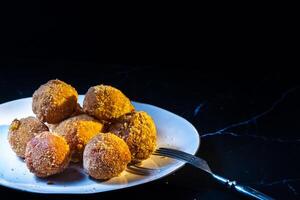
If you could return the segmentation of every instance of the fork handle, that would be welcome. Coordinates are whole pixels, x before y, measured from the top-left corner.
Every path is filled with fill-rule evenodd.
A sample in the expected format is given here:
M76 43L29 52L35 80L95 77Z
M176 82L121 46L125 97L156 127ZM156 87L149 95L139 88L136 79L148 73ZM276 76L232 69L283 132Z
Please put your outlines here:
M212 174L213 178L217 180L218 182L223 184L224 185L228 188L232 189L244 195L245 196L253 198L251 199L266 200L275 200L271 197L266 195L250 187L237 184L236 181L230 181L230 180L223 177L219 176L215 174Z

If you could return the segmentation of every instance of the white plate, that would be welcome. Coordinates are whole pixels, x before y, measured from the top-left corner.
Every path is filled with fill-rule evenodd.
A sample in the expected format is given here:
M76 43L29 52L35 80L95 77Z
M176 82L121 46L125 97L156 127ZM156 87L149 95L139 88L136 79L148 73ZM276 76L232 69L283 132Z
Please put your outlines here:
M26 98L0 104L0 185L29 192L42 193L71 194L96 193L124 188L146 183L160 178L167 175L183 166L183 162L157 156L152 156L143 162L141 167L148 169L142 171L147 173L147 175L139 175L125 171L118 177L102 182L93 180L83 172L81 166L72 164L66 171L58 175L44 179L35 177L27 168L23 160L16 156L9 146L7 138L8 126L13 119L25 117L33 115L31 108L32 98ZM132 102L137 110L143 110L149 113L155 121L158 132L158 147L172 147L195 155L200 143L199 136L195 128L186 120L179 116L160 108L147 104ZM79 95L79 102L82 103L84 95Z

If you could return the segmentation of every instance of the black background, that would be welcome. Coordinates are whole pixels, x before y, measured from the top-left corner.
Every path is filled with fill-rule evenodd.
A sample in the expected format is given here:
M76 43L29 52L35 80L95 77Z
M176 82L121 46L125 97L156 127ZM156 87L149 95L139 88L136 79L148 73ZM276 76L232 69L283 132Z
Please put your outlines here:
M184 20L179 17L163 21L163 25L156 24L150 15L141 22L129 23L140 16L127 13L120 17L115 16L119 10L109 14L102 14L105 8L82 5L78 3L55 5L44 3L19 3L11 5L8 13L1 23L0 96L0 103L31 96L36 88L50 79L58 78L74 86L80 94L84 94L90 86L102 83L112 85L120 89L132 100L151 104L167 109L189 120L197 129L200 135L220 129L234 123L246 120L272 108L273 103L281 99L281 95L293 88L271 112L261 118L255 123L251 122L231 131L244 135L240 137L224 135L208 137L202 139L198 155L206 159L215 172L267 193L278 199L298 199L300 188L298 180L300 177L298 160L299 144L299 114L300 90L297 89L300 84L297 71L289 69L299 67L294 59L295 52L288 48L288 44L294 45L291 36L296 32L288 24L279 20L265 20L259 24L248 20L235 23L222 17L212 21L204 20L193 24L190 20ZM155 199L240 199L243 198L219 186L203 173L188 165L173 174L153 182L131 188L116 191L90 195L43 195L26 193L0 187L0 195L26 199L106 199L110 198ZM161 65L149 63L158 63L164 59L173 64ZM102 63L147 63L149 64L105 64ZM201 103L200 112L194 112ZM262 138L250 137L246 135L255 135ZM280 30L284 30L287 34L281 34Z

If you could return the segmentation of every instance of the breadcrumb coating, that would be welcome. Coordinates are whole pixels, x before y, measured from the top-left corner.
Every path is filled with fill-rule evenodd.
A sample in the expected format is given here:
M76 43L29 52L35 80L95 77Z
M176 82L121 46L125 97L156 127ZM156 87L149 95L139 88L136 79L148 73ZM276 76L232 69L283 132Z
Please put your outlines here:
M47 177L62 172L68 165L70 158L70 150L68 145L64 138L54 133L51 133L47 131L38 135L29 141L26 148L25 159L28 169L38 177Z
M108 121L112 119L115 119L119 117L124 114L134 111L134 108L129 99L119 90L113 87L105 85L99 85L89 88L89 89L85 96L83 104L83 109L86 113L95 117L100 120L104 120Z
M113 133L122 138L128 145L131 152L133 162L139 162L148 158L152 154L156 147L156 141L157 137L156 128L155 124L150 115L143 111L139 111L137 112L130 113L122 116L113 122L109 128L108 131Z
M56 126L53 130L53 131L62 136L65 138L70 147L72 155L72 160L73 162L77 162L82 161L82 156L85 145L96 135L102 132L103 128L103 124L94 118L85 114L82 114L77 116L69 118L63 121Z
M23 158L25 157L25 153L27 142L28 142L34 137L38 134L44 131L48 131L48 127L36 118L31 116L29 117L23 118L19 120L17 119L13 120L9 128L8 136L8 140L10 145L12 149L16 154L18 156Z
M112 178L117 176L123 171L124 171L127 165L131 160L131 155L128 147L126 143L120 138L110 133L105 133L95 136L86 146L84 152L83 161L83 165L85 170L90 176L94 178L103 180Z
M129 163L135 163L140 162L150 157L156 147L157 133L155 124L150 115L142 111L136 111L130 100L119 89L106 85L99 85L90 87L85 96L82 107L77 102L78 98L78 94L75 88L64 82L57 79L51 80L39 87L34 93L32 99L32 109L37 118L31 117L16 119L10 124L8 138L11 147L16 154L25 159L28 169L38 177L46 177L60 173L67 168L70 161L77 162L83 161L83 168L91 177L101 180L106 180L120 175L126 168Z
M55 79L57 80L49 80L46 84L42 85L35 91L33 95L32 108L33 111L36 115L39 120L52 124L58 123L72 115L76 109L78 105L77 104L78 95L76 89L62 81Z

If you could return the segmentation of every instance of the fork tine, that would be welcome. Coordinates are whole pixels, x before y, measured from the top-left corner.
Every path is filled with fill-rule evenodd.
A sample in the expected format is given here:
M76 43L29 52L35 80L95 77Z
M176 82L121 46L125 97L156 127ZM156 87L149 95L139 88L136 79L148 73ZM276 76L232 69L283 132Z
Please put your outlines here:
M172 156L178 158L186 158L182 156L171 152L157 150L157 152L156 150L154 154L165 155Z
M158 149L155 151L168 154L176 154L174 155L179 156L186 157L187 159L188 156L184 154L180 153L182 152L177 152L170 149L171 150L167 149Z
M153 153L153 155L163 156L176 159L182 160L188 162L186 160L177 156L163 153Z
M173 149L161 148L160 147L157 151L169 154L173 154L175 156L179 157L188 161L193 160L193 155L191 155L181 151Z
M159 147L159 150L164 151L176 153L186 156L191 156L191 155L182 151L175 149L161 147L160 149Z
M191 155L182 151L176 149L168 148L161 147L160 149L159 147L159 150L168 151L168 152L172 152L187 156L191 156Z
M178 154L174 152L161 150L159 150L159 149L154 152L157 153L159 155L168 156L174 158L175 158L186 161L187 162L188 162L192 159L191 158L186 156L182 154Z
M160 154L175 158L183 160L188 162L190 159L188 158L177 154L171 153L160 152Z
M163 156L176 159L178 160L182 160L183 161L188 162L186 158L183 158L176 155L164 153L154 153L153 155Z

